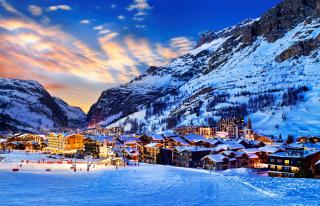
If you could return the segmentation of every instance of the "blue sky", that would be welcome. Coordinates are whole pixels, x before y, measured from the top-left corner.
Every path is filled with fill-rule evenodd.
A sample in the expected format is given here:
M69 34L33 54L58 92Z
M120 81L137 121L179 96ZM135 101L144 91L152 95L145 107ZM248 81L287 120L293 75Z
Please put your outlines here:
M61 97L71 104L81 106L85 111L96 100L102 90L126 82L145 71L149 65L164 65L173 58L182 55L192 49L201 33L210 30L217 31L248 18L256 18L281 1L277 0L226 0L222 1L206 0L22 0L0 0L0 59L0 77L11 77L36 80L43 84L53 94Z

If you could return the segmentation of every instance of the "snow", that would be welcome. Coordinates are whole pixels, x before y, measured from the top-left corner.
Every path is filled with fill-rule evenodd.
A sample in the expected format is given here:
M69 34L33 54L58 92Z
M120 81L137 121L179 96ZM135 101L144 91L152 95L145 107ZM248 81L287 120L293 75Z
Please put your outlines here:
M165 118L182 111L183 118L177 126L188 125L206 125L209 116L217 120L221 117L215 115L214 111L222 107L248 103L250 96L254 97L263 94L272 94L277 98L272 106L254 111L249 111L254 131L258 133L272 134L278 137L280 133L284 139L290 134L301 136L320 135L320 106L319 101L320 85L319 70L319 48L307 56L302 56L298 58L291 58L281 63L275 61L276 56L299 41L315 38L320 34L320 19L314 19L313 21L300 23L275 42L269 42L263 37L256 38L252 45L239 49L243 44L234 45L229 53L220 57L228 60L208 73L203 73L209 66L207 65L211 55L196 58L195 55L204 50L209 50L214 54L223 52L223 43L227 40L219 38L209 43L203 45L190 52L190 54L176 59L157 75L152 76L152 80L171 73L172 77L166 88L177 88L178 96L167 95L159 99L170 105L161 114L146 118L146 115L138 115L140 111L145 111L146 107L128 117L135 118L146 125L144 130L161 132L166 130ZM303 93L303 100L294 105L286 106L281 106L282 96L287 89L299 86L307 86L310 90ZM230 97L224 102L216 105L210 112L205 109L213 95L229 93ZM214 92L197 96L188 101L197 91L209 87L213 88ZM157 81L153 84L149 77L145 77L138 81L140 85L145 81L146 85L156 87ZM195 115L192 111L199 101L203 102L199 115ZM253 94L240 96L239 93L247 91ZM228 36L228 30L235 28L231 27L221 32L227 34L222 36ZM243 26L253 21L244 21ZM271 90L277 90L274 92L267 92ZM119 121L123 122L126 117Z
M200 169L178 168L167 166L145 165L139 165L117 170L115 169L90 173L45 173L19 172L15 173L6 171L0 171L1 180L0 183L0 202L6 205L24 206L57 205L65 206L108 205L152 205L156 206L175 205L252 205L319 205L320 189L319 180L311 179L284 179L263 177L252 174L249 170L243 168L221 172L211 172Z
M221 154L215 154L211 155L208 155L201 159L203 160L207 158L208 158L213 161L218 163L219 162L224 162L224 159L229 159L229 158Z

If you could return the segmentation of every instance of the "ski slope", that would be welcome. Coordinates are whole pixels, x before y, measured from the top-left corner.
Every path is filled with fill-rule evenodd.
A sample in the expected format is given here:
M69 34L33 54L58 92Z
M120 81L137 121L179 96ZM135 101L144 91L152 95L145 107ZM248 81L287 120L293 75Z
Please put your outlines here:
M161 206L172 205L289 205L320 205L320 180L312 179L284 179L264 177L258 176L245 169L239 169L217 173L199 169L195 169L177 168L168 166L140 165L117 170L98 171L93 173L43 173L21 172L16 173L0 170L0 205L13 206L31 205L35 206L45 205L49 206L54 205L69 206L96 205L100 206L107 205L157 205Z

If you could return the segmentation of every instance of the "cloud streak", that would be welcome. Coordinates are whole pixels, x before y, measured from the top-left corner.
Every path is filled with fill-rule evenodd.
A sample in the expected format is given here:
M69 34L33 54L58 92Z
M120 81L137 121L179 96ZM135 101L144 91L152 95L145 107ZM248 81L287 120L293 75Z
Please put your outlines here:
M61 10L68 11L72 10L70 6L66 5L55 5L57 6L52 6L48 7L48 11L56 11Z
M101 91L108 88L128 81L139 74L149 66L154 65L164 65L173 58L181 55L189 50L193 44L191 40L185 37L175 37L168 41L167 44L154 43L144 38L138 38L133 35L128 35L124 36L101 25L92 28L97 32L97 43L100 48L93 49L73 36L65 32L58 26L53 26L43 25L24 16L4 0L0 0L0 5L8 11L12 13L17 14L17 18L0 18L0 77L11 78L32 79L40 82L53 94L59 96L71 104L81 106L86 112L91 105L98 97ZM42 15L44 11L31 4L28 8L32 15L37 16ZM59 6L51 10L55 11L60 9L65 10L64 7ZM80 23L88 24L89 22L84 19ZM140 8L147 8L145 4Z

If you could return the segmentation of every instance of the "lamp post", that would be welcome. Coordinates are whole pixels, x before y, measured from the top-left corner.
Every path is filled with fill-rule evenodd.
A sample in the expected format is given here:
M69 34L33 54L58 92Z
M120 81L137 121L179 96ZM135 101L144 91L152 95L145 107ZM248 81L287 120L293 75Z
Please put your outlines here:
M74 163L74 167L73 168L75 173L76 171L76 167L77 153L78 152L77 149L75 153Z

